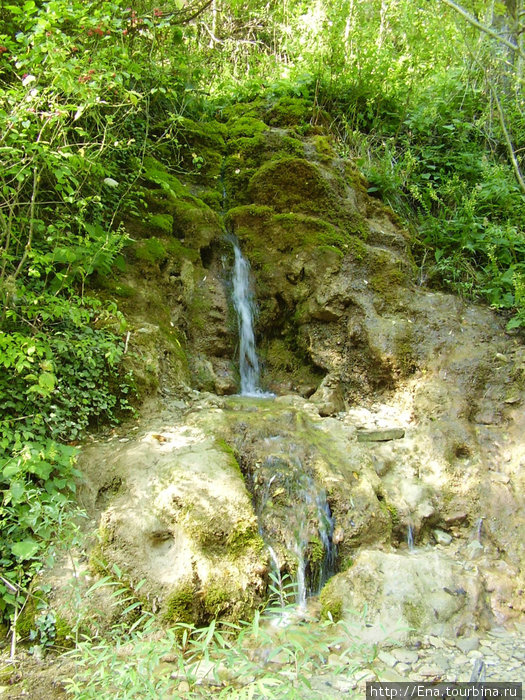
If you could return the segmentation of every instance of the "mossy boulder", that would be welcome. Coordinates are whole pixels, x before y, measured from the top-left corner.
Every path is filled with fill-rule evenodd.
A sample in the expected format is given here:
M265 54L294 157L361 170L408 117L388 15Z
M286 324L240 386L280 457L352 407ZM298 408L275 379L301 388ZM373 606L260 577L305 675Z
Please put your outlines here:
M313 117L314 111L312 101L299 98L284 96L279 99L268 107L265 111L264 116L265 121L270 125L276 127L288 127L290 126L306 128Z
M83 466L92 486L86 505L91 510L102 504L100 527L104 534L98 544L98 556L107 571L116 565L133 593L141 580L140 597L146 605L156 605L166 623L204 623L217 616L230 620L249 617L261 603L266 584L267 558L258 530L257 520L237 462L231 450L212 437L206 438L201 431L175 424L172 419L118 446L110 443L84 453ZM118 479L121 487L102 502L97 495L108 481Z
M142 180L146 182L149 188L153 185L157 185L169 195L176 197L185 197L191 194L178 178L168 170L167 166L162 163L158 160L151 156L148 156L144 159L143 168Z
M327 214L335 205L334 195L316 165L304 159L292 157L286 157L276 161L271 161L263 165L251 179L249 185L249 193L252 200L255 204L270 206L280 213L295 212L320 216Z
M259 119L249 116L243 116L230 119L226 126L227 130L228 139L236 139L242 137L246 137L250 138L268 131L269 126Z
M170 203L169 210L173 218L173 235L185 242L186 245L193 248L201 248L209 244L213 239L220 238L223 234L223 229L218 214L200 200L192 200L194 201L181 200L177 200Z

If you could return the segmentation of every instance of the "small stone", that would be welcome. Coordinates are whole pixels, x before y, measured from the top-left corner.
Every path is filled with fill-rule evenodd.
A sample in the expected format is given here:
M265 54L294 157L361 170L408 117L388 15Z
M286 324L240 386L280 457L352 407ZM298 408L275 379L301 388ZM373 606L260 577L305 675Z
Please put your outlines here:
M452 536L448 533L442 530L438 529L434 529L432 532L435 540L437 544L444 545L449 545L452 541Z
M434 647L435 648L441 649L445 648L445 644L441 638L430 635L427 638L428 644Z
M402 675L398 672L396 666L396 670L391 669L387 669L381 672L381 681L392 682L403 682L407 680L406 676Z
M471 650L471 651L467 653L467 656L471 659L483 658L483 655L481 651L477 650Z
M417 671L419 675L426 678L431 677L441 678L443 674L442 669L435 665L426 664L420 667Z
M398 663L398 659L392 654L386 651L379 651L378 657L383 663L392 668Z
M411 665L403 663L399 663L396 667L396 671L397 669L401 674L405 674L411 671L412 667Z
M420 657L416 651L404 648L399 648L392 651L392 655L399 661L406 664L413 664L417 662Z
M461 523L467 519L467 513L463 511L458 511L452 513L445 518L445 524L450 525Z
M439 667L443 671L447 671L449 667L450 663L448 658L442 653L437 653L432 658L432 663Z
M403 438L405 435L405 430L400 428L390 428L392 429L376 430L358 430L357 435L357 442L378 442L394 440Z
M478 649L480 644L479 639L475 637L469 638L461 638L456 641L456 645L460 650L466 654L471 651Z
M454 665L457 666L462 666L466 665L470 663L470 661L466 655L464 654L460 654L454 657Z
M181 693L189 693L190 689L190 685L187 681L183 681L179 683L178 687L178 691Z

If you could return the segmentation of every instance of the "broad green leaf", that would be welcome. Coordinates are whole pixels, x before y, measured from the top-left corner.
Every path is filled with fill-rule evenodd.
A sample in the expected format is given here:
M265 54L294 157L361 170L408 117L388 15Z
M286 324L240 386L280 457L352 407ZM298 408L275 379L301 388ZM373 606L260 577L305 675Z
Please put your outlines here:
M11 546L11 551L18 559L22 560L29 559L33 557L37 554L41 547L39 543L32 539L28 539L16 543Z

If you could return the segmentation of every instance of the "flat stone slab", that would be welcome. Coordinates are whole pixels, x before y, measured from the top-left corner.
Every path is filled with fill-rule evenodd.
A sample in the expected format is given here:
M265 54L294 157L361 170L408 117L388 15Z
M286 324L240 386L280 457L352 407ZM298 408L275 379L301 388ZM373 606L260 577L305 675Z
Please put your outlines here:
M374 430L358 430L357 435L357 442L378 442L394 440L403 438L405 435L405 430L401 428L390 428L392 429Z

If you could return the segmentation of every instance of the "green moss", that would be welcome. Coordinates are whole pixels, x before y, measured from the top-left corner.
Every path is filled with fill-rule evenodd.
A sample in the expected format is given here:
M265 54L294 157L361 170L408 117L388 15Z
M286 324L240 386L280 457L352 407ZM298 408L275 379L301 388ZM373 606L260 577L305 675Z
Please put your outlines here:
M35 622L38 612L38 606L41 605L44 598L42 593L37 591L36 594L29 596L25 605L19 614L16 625L17 637L23 642L28 641L31 631L35 629Z
M294 126L306 126L311 119L313 114L313 106L310 102L300 98L288 97L283 97L266 110L265 118L268 124L281 127Z
M396 526L399 522L399 517L398 510L396 506L392 504L387 502L386 505L388 511L390 515L392 526Z
M197 600L196 593L192 584L183 584L175 590L168 596L163 617L164 621L169 624L178 623L192 624L196 622L197 616L196 604Z
M257 117L261 111L262 99L258 97L242 102L238 102L234 104L223 107L216 113L216 118L220 123L231 122L235 119L239 119L245 117Z
M168 172L167 168L155 158L149 156L144 159L143 168L144 168L143 179L150 183L154 183L160 186L162 190L170 194L174 197L184 197L189 195L188 191L177 177Z
M228 548L228 552L235 557L237 557L247 553L248 549L258 552L263 550L265 546L264 542L259 534L255 523L251 522L240 522L235 525L233 530L228 536L226 542Z
M242 240L247 242L251 260L263 264L267 259L273 266L276 254L308 249L334 254L340 257L340 250L345 251L350 239L330 223L308 215L295 213L277 214L269 207L262 205L247 205L229 210L227 217L227 225ZM268 270L274 275L275 268Z
M202 182L212 183L219 178L221 170L225 146L226 126L216 121L198 122L183 117L178 126L179 131L178 138L180 166L187 174L197 178Z
M200 199L208 206L215 211L220 212L223 207L223 197L222 193L218 190L214 189L205 189L199 193Z
M219 450L229 456L233 460L232 465L236 471L240 472L240 468L238 463L236 457L235 453L232 447L223 438L217 437L215 439L215 444Z
M412 628L416 629L420 628L425 618L425 611L422 605L420 603L419 605L409 601L403 601L403 614L405 618L409 624Z
M168 234L172 234L173 222L173 216L169 214L159 214L152 214L147 217L147 223L151 228L158 229L161 233Z
M345 556L341 561L339 565L339 570L341 571L345 571L353 566L355 561L353 557L351 556Z
M240 137L252 137L267 131L269 127L262 121L252 116L233 117L227 124L228 136L231 139L236 139Z
M232 591L226 588L225 589L217 585L213 586L210 586L206 591L204 599L204 607L207 613L212 616L215 617L221 614L228 608L231 603L232 597Z
M61 648L74 646L76 636L73 628L66 618L57 613L55 615L55 638L54 645Z
M321 135L317 135L312 138L313 144L315 147L317 155L320 160L324 162L329 162L338 156L337 155L328 137Z
M407 324L401 333L394 338L394 350L397 363L405 375L412 373L417 369L417 353L415 350L416 342L412 325Z
M304 146L301 141L283 134L266 134L262 133L251 137L240 137L229 142L228 145L228 152L232 155L237 156L239 167L257 169L265 162L272 160L278 160L287 156L295 156L301 158L304 156Z
M308 546L308 559L311 564L317 564L324 559L325 551L323 544L319 538L315 538L310 540Z
M236 153L227 157L224 162L224 179L227 203L230 208L249 203L248 189L249 181L256 171L256 168L247 168L240 154Z
M319 216L329 213L338 208L336 201L329 185L315 165L302 158L286 157L278 160L273 160L266 163L254 174L249 183L249 194L255 203L272 206L276 211L282 213L297 212Z
M179 122L179 132L181 141L185 141L191 145L207 146L221 152L224 148L225 138L228 132L226 125L215 120L207 121L197 122L188 118L182 118Z
M193 263L199 261L200 257L198 249L190 248L186 246L180 241L176 239L171 239L165 243L166 249L169 255L170 259L180 261L188 260Z
M372 289L381 295L385 302L390 303L395 303L399 286L406 284L406 274L398 267L392 265L390 258L383 261L383 264L376 260L373 264L373 268L378 271L370 277L369 282Z
M293 373L300 368L300 361L287 345L284 340L278 339L274 339L270 341L266 350L266 360L270 367L278 371L283 371Z
M173 216L173 234L180 239L184 239L186 244L194 248L199 248L209 244L213 238L222 236L223 232L217 213L212 210L202 201L195 198L191 201L178 200L171 203L170 210Z
M187 353L185 347L185 338L172 326L160 323L159 326L160 331L169 348L169 353L172 359L175 359L178 364L178 372L175 374L185 376L189 373L189 363Z
M368 254L368 250L366 246L357 236L352 236L347 239L346 244L346 251L350 256L354 262L361 262L366 260Z
M336 622L343 618L343 600L337 595L332 593L331 589L332 587L330 583L325 586L320 595L321 609L321 614L322 618L327 619L330 617Z
M167 252L165 247L161 241L155 237L153 237L135 244L134 253L136 258L150 263L154 263L164 259L167 257Z

